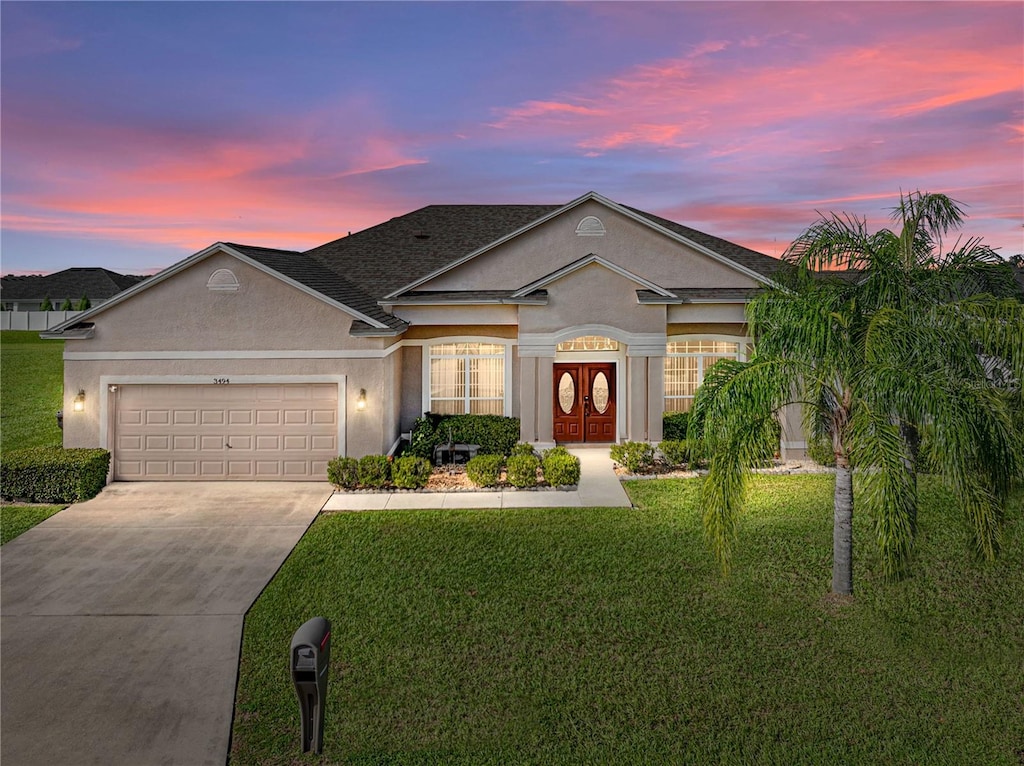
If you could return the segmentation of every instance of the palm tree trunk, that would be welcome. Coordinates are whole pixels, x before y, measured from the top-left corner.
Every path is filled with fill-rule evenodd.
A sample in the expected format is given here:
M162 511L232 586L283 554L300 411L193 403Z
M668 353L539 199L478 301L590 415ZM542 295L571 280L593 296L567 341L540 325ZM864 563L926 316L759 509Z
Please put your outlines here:
M852 472L845 456L840 456L837 460L834 494L833 561L832 593L848 595L853 593L852 563L853 557L852 532L853 504Z

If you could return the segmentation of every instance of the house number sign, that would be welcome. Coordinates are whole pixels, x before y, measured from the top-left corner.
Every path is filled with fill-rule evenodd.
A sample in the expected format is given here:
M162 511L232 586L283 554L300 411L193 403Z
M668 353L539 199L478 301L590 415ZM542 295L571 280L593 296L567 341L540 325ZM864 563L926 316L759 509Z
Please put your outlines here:
M214 378L213 380L214 384L221 385L230 384L230 378Z

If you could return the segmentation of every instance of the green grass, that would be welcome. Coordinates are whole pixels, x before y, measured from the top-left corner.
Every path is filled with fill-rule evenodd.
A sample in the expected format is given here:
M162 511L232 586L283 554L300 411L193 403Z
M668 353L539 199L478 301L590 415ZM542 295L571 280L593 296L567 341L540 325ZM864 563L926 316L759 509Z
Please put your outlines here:
M41 340L37 331L1 331L0 336L0 452L36 446L59 446L63 441L55 416L62 404L63 380L63 364L62 357L64 342L60 340Z
M233 764L347 763L352 764L878 764L1019 764L1024 753L1024 523L1020 501L1011 509L1004 554L995 565L971 560L963 526L940 487L925 480L915 575L893 586L880 583L874 571L867 519L856 518L856 597L838 600L827 595L831 552L831 476L790 476L759 479L744 521L733 575L723 580L702 542L694 480L635 482L626 486L639 509L378 512L326 515L316 521L246 618L232 749ZM294 628L318 613L334 624L324 757L299 754L297 708L287 671L288 646Z
M0 507L0 544L5 544L66 507L62 505L51 506L41 505L26 506L4 505Z

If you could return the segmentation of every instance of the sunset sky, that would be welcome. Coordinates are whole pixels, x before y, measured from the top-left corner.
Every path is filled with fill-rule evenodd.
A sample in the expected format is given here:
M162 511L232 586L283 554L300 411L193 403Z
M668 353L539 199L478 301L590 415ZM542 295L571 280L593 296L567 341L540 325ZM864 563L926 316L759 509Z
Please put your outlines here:
M967 206L967 235L980 236L1006 256L1024 251L1024 9L1020 2L412 3L159 3L1 3L0 96L3 273L40 273L75 266L102 266L126 273L152 273L218 240L302 250L432 203L566 203L589 190L776 256L823 210L866 215L872 228L884 227L901 189L946 192Z

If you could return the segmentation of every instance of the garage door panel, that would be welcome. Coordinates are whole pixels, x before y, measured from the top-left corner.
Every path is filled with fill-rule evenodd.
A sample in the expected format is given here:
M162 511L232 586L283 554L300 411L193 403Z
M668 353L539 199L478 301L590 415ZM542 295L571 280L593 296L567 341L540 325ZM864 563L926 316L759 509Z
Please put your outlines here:
M337 384L208 385L145 385L127 384L119 387L115 404L115 478L123 480L152 480L241 479L290 480L325 479L327 462L338 454Z

